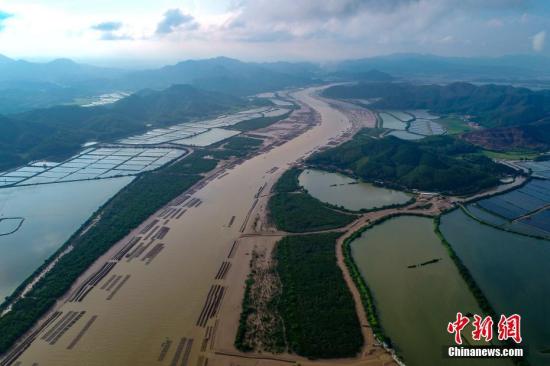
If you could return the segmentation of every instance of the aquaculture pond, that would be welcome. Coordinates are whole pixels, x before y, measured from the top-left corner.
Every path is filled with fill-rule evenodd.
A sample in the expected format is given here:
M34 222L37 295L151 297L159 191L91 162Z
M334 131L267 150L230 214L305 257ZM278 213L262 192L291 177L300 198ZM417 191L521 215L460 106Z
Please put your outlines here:
M7 296L22 282L30 275L68 239L97 209L133 179L132 177L122 177L109 179L49 184L24 187L0 188L0 218L20 218L24 219L19 228L12 226L20 222L17 220L2 220L2 231L11 234L0 236L0 298Z
M369 183L361 182L341 174L312 169L306 169L299 177L299 183L303 187L314 197L324 202L351 210L371 209L373 208L405 203L411 199L411 196L403 192L375 186Z
M391 114L383 112L379 113L379 114L382 119L382 124L383 128L398 130L405 130L407 126L407 124L402 121Z
M446 330L448 322L454 320L458 311L464 313L480 313L477 303L449 256L445 248L434 232L433 219L411 216L401 216L389 220L368 230L360 237L351 243L352 255L361 273L372 292L382 327L391 340L396 351L401 355L408 366L441 365L512 365L506 361L494 361L466 359L454 360L443 357L442 347L451 345L453 340Z
M550 365L550 241L536 239L503 231L477 222L458 210L443 216L441 224L441 230L485 294L497 313L511 314L516 313L522 315L522 328L523 344L528 350L528 358L532 365Z

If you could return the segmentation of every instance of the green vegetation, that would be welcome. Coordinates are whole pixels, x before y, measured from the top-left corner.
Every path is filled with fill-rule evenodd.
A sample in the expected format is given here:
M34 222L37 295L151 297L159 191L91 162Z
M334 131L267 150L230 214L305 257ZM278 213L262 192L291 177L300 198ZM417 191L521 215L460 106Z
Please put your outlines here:
M192 155L163 168L139 176L110 200L68 240L58 253L64 251L69 244L75 248L63 257L53 269L39 281L26 297L16 302L11 311L0 319L0 354L4 352L38 320L55 302L58 298L68 291L72 283L100 256L129 233L157 210L201 179L201 174L216 167L217 160L205 159L200 153ZM86 232L85 227L99 216L99 221ZM17 289L22 291L23 285Z
M271 217L278 229L294 233L301 233L312 231L335 229L347 225L356 219L356 215L341 212L324 203L304 192L302 192L298 180L301 170L296 168L292 168L283 173L273 188L275 195L272 196L268 204Z
M512 169L494 162L488 158L481 155L478 148L466 142L447 136L437 136L429 137L419 141L404 141L390 136L383 139L373 139L364 132L360 132L350 141L339 146L314 155L307 162L324 170L331 170L350 171L357 176L366 181L381 181L386 185L397 188L417 189L431 191L439 191L447 193L460 195L473 193L499 184L499 177L508 174L515 174Z
M447 133L452 134L459 134L471 131L472 127L468 126L467 122L460 118L452 116L448 116L436 120L436 122L443 126L447 131Z
M241 314L239 320L239 324L236 337L234 344L237 349L243 352L249 352L253 350L250 344L246 342L247 322L248 318L255 310L252 304L251 299L251 288L254 283L254 279L250 273L245 283L245 291L243 297Z
M361 83L353 85L342 85L334 86L325 90L324 95L333 98L365 99L381 98L370 107L381 109L427 109L440 114L475 115L478 122L486 127L500 127L527 124L550 116L550 93L546 90L537 91L509 86L487 85L477 86L469 83L461 82L452 83L447 85L425 85L405 83L378 82L380 83Z
M484 155L492 159L513 160L531 160L536 158L540 154L532 151L524 150L516 150L504 151L498 152L500 151L483 150L483 155Z
M281 176L276 183L273 188L275 192L295 192L300 190L298 179L302 171L301 169L295 168L291 168L284 172Z
M364 309L370 326L375 336L378 340L387 344L391 345L391 340L384 333L380 323L377 311L375 306L374 299L370 290L362 276L353 258L351 251L350 243L354 240L361 236L364 231L370 227L369 225L354 233L344 241L343 246L344 261L353 280L355 285L359 292Z
M283 115L274 117L260 117L253 119L241 122L230 127L234 129L245 132L245 131L249 131L267 127L271 125L288 117L292 113L290 112Z
M313 231L325 230L338 228L347 225L357 218L355 215L347 214L329 208L318 200L305 193L279 193L270 198L269 204L269 210L277 228L285 231L299 233Z
M329 233L303 236L291 236L283 238L277 245L275 255L277 262L277 271L281 280L283 289L279 305L280 312L283 318L290 349L300 355L310 358L339 358L356 356L364 343L352 296L337 265L335 251L338 234Z
M110 105L86 108L75 106L60 106L44 109L40 109L8 117L0 117L0 171L34 160L44 159L57 160L65 159L81 149L82 144L89 141L110 141L133 134L143 133L152 127L162 127L172 124L186 122L230 112L250 105L250 103L242 99L217 93L202 91L187 85L175 85L163 91L144 90Z
M380 98L369 107L380 109L427 109L439 114L474 115L475 121L487 128L468 132L463 137L472 143L493 150L505 150L523 148L541 151L550 148L550 93L547 89L537 91L509 86L487 85L478 86L461 82L444 85L419 85L408 83L381 83L362 83L354 85L340 85L326 89L324 95L331 98L360 99ZM458 132L457 125L450 123L451 130Z
M207 149L204 151L209 151L211 155L218 159L227 159L231 157L236 157L241 158L246 156L250 153L255 150L262 145L263 141L262 139L240 136L234 136Z

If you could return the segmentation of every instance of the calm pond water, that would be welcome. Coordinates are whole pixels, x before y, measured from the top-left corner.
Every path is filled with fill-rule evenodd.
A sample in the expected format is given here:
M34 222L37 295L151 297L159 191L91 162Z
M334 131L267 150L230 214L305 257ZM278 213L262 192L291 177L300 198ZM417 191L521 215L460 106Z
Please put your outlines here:
M398 191L374 186L370 183L360 182L354 179L338 173L332 173L319 170L307 169L299 176L299 184L306 189L314 197L324 202L338 206L342 206L348 209L353 210L369 209L396 204L406 203L411 198L408 194Z
M426 218L407 216L401 216L387 221L368 230L351 244L352 254L374 297L382 326L397 350L408 366L441 365L507 365L512 363L491 360L453 359L443 358L442 346L453 344L453 337L446 332L448 322L454 320L458 311L464 313L480 313L479 307L433 229L433 220ZM438 262L414 268L407 267L441 258Z
M110 179L50 184L25 187L17 187L0 189L0 217L23 217L25 220L19 230L10 235L0 236L0 299L8 295L23 281L30 275L70 237L96 210L100 206L131 181L134 177L123 177Z
M239 131L228 130L220 128L213 128L207 132L191 137L179 140L178 139L178 143L186 145L197 146L208 146L214 143L236 135L240 133Z
M506 232L481 224L470 218L461 211L457 210L442 217L441 231L469 270L497 312L508 314L517 313L522 316L522 335L529 352L528 357L532 365L550 365L550 353L543 354L542 351L550 349L550 241L539 240Z

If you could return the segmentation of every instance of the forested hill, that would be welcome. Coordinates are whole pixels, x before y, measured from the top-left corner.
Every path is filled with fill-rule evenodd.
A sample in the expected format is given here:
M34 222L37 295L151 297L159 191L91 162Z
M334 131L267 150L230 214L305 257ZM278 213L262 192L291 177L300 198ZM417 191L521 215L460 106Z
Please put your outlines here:
M502 127L517 126L535 122L544 118L550 116L550 91L533 91L529 89L509 86L489 85L478 86L468 83L454 83L446 85L419 85L408 83L383 83L362 83L354 85L342 85L329 88L324 92L325 96L334 98L361 99L381 98L372 105L374 108L385 109L428 109L441 114L454 113L473 115L477 117L476 121L486 127Z
M123 89L156 88L163 88L175 83L181 83L190 84L202 89L242 96L255 94L267 91L279 90L294 86L304 86L311 82L311 74L297 74L291 64L266 64L248 63L224 57L202 60L190 60L163 67L159 69L138 71L129 74L114 83Z
M370 138L364 129L350 141L339 146L314 155L307 162L312 165L327 169L332 169L352 171L355 175L367 181L382 181L391 186L430 191L436 191L454 194L468 194L497 185L500 177L506 174L514 174L510 168L496 163L480 154L479 149L469 143L446 136L437 136L426 138L420 141L406 141L391 136L381 139Z
M110 105L86 108L77 106L59 106L43 109L39 109L16 115L0 117L0 171L37 159L62 159L78 151L83 143L93 140L106 141L142 132L149 128L162 126L218 115L246 107L252 102L239 98L215 92L200 90L188 85L175 85L163 91L144 90Z

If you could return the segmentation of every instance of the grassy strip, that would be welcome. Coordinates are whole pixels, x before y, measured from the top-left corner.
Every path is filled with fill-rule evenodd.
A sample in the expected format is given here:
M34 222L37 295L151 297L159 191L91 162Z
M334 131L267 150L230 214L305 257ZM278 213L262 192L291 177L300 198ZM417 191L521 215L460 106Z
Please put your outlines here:
M15 303L11 311L0 319L0 353L5 352L43 315L54 305L57 299L67 292L72 284L93 262L160 208L201 179L201 174L212 169L217 165L217 160L205 159L199 154L194 154L180 161L160 169L139 176L110 200L84 225L63 246L56 254L64 250L69 244L75 248L63 257L55 267L39 281L26 297ZM100 214L101 219L89 230L84 233L85 226Z
M482 150L482 154L492 159L513 160L530 160L534 159L540 155L540 153L535 151L525 150L496 151L488 150Z
M287 118L291 114L291 110L289 112L284 114L284 115L272 117L259 117L254 119L243 121L231 126L231 130L232 129L238 130L243 132L250 131L267 127L277 122Z
M468 125L467 122L458 117L452 116L448 116L433 120L443 126L447 131L448 134L460 134L472 131L474 129Z
M335 243L339 235L338 233L328 233L303 236L288 236L278 242L275 253L277 269L283 288L279 305L279 310L283 319L290 349L298 354L312 359L354 357L361 351L363 339L352 296L336 263Z
M328 207L320 201L312 197L306 193L288 193L284 192L273 195L268 204L272 219L278 228L288 232L299 233L340 228L349 224L357 218L357 216L336 211Z

